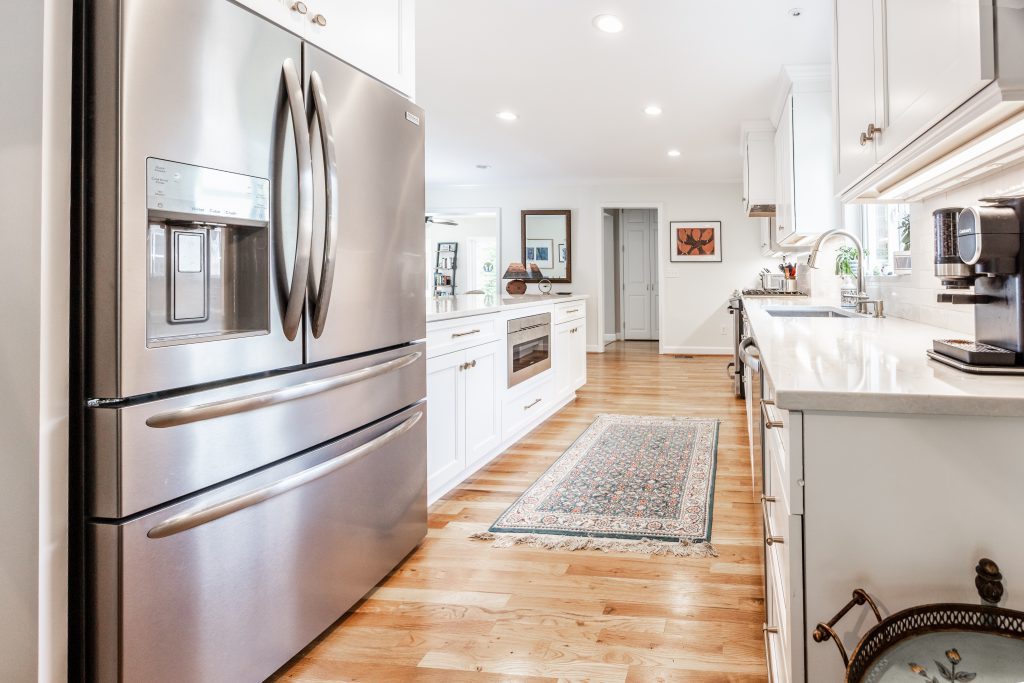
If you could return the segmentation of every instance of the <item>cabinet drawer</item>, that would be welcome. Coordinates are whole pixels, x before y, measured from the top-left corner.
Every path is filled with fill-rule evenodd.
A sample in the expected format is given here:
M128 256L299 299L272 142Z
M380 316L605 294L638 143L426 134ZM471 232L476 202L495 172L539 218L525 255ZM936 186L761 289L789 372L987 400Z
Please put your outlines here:
M579 319L585 317L586 313L586 300L573 301L560 303L555 306L553 324L557 324Z
M553 398L553 380L548 377L535 384L531 383L528 389L506 397L502 409L503 438L507 439L513 437L528 425L537 422L549 408Z
M788 617L788 606L784 599L776 567L772 563L771 555L766 553L766 617L764 627L764 641L766 653L769 683L789 683L793 680L790 664L792 652L791 648L792 634Z
M803 488L801 484L803 476L802 433L802 413L798 411L794 412L778 409L771 400L765 400L761 406L761 418L764 425L764 447L766 459L773 459L778 475L778 484L774 490L774 494L783 497L789 513L796 514L803 514Z
M427 357L432 357L489 342L497 338L499 331L499 325L495 316L477 316L448 321L443 321L427 324Z

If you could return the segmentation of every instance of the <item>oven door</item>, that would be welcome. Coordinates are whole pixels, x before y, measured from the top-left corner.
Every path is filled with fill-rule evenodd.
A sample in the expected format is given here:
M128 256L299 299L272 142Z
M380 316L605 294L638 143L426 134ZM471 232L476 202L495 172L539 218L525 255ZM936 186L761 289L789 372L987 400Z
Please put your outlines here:
M508 386L512 387L551 368L551 341L549 324L543 324L538 326L509 333L508 338Z

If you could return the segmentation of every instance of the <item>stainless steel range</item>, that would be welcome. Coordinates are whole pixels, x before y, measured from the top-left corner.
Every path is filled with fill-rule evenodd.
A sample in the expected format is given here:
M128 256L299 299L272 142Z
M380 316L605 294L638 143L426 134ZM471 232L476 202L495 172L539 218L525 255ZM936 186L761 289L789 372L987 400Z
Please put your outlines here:
M422 299L424 186L422 110L374 80L228 0L101 0L79 4L86 88L77 115L81 136L81 277L83 408L84 565L85 679L100 681L254 681L266 678L331 624L420 542L426 532L425 312Z

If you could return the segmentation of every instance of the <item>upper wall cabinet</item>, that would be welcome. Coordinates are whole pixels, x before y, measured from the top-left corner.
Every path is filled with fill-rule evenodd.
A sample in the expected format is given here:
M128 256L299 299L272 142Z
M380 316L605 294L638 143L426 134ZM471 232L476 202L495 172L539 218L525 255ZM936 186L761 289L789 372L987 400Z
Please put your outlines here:
M773 217L776 211L775 188L775 155L774 144L775 130L769 121L758 124L744 124L741 129L741 146L743 158L743 201L745 214L749 217Z
M916 188L906 180L1020 111L1024 82L1024 9L1021 4L980 0L834 0L834 47L833 56L836 188L846 200L880 200L906 201L949 189L949 178L931 171ZM893 193L894 188L912 192Z
M814 239L821 233L840 226L840 212L833 185L831 90L826 68L812 67L786 67L784 97L774 139L775 161L775 241L781 246L799 246Z
M339 58L382 81L412 99L415 95L415 59L414 0L235 0Z

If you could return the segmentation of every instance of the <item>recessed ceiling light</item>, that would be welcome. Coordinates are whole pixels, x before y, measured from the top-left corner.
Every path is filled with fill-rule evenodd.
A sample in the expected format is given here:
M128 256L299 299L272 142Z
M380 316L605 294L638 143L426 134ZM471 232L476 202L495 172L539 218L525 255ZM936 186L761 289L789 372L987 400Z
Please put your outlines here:
M667 153L669 157L677 157L681 156L681 152L677 149L670 149Z
M615 16L607 14L603 14L594 17L593 22L594 26L600 30L607 33L617 33L622 31L624 26L621 20Z
M509 111L502 111L497 114L498 118L505 121L514 121L518 119L518 115L513 112Z
M804 9L797 7L795 7L790 9L788 13L792 17L798 17L802 15Z
M644 109L644 113L650 116L658 116L662 114L662 110L660 106L652 104L645 107Z
M476 168L481 170L485 170L491 168L491 166L487 164L476 164Z

